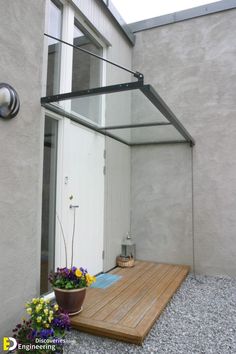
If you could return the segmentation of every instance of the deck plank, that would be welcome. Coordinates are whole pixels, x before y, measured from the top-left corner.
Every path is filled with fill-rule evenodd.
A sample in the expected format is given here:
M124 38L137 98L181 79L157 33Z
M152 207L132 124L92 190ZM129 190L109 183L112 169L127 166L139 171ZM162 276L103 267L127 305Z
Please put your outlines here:
M153 302L143 317L143 319L137 324L136 329L141 333L143 333L143 340L147 334L156 320L157 320L172 297L188 274L189 270L188 268L181 268L174 280L169 285L165 291L157 298Z
M121 275L122 277L122 285L120 285L120 282L115 284L110 287L106 289L104 289L90 288L86 295L86 301L84 304L84 308L86 308L86 317L90 314L88 310L92 308L91 313L91 315L96 312L96 308L95 305L98 304L98 309L101 305L101 300L102 298L105 302L105 299L110 299L110 297L114 295L114 297L117 290L117 289L121 290L126 287L129 282L131 277L134 276L134 280L135 279L139 276L138 272L142 269L142 265L138 260L136 266L127 270L127 272L122 272L123 269L118 267L112 270L110 273L113 274Z
M121 324L130 327L136 327L136 326L144 316L146 311L151 307L152 309L152 304L157 300L175 278L175 277L178 273L181 270L177 267L171 267L166 274L166 275L162 281L153 285L151 283L145 295L134 307L131 311L129 311L125 317L121 322ZM144 310L140 311L141 307Z
M136 296L137 298L137 302L142 295L143 291L146 292L146 289L148 282L154 275L156 271L156 268L154 264L146 273L145 276L145 280L141 277L140 277L134 281L127 284L127 286L121 293L111 300L109 302L106 306L102 307L102 309L94 315L94 318L99 320L110 319L110 320L114 318L114 313L118 311L119 312L124 305L128 298L128 300L133 303L136 303ZM166 271L163 269L159 271L161 272L161 274ZM161 268L161 264L159 267Z
M189 266L164 264L142 261L136 261L134 267L128 269L120 268L116 268L110 273L120 275L123 277L108 288L104 289L91 288L87 290L87 294L85 299L83 312L81 314L71 317L72 327L92 334L104 336L138 344L141 344L147 334L155 321L160 315L171 298L186 277L189 271Z
M144 273L154 266L153 265L152 263L148 263L144 270L139 264L136 270L136 266L130 269L125 272L122 268L123 272L119 273L122 277L122 279L110 287L109 287L106 292L104 288L102 299L98 299L95 303L92 303L90 307L86 309L86 317L90 317L95 316L98 311L102 308L103 308L107 305L116 297L122 295L122 291L123 292L132 284L136 285L135 284L138 278L141 278L144 274ZM98 290L103 290L101 289L95 289Z
M123 293L121 297L119 297L116 301L112 303L113 306L110 306L110 310L106 320L112 323L119 323L131 310L134 306L139 304L139 303L146 294L148 288L151 284L156 285L162 281L163 277L165 277L168 269L161 264L159 268L155 267L152 270L149 274L145 276L145 280L141 279L133 286L128 287L129 292ZM114 306L114 311L111 310ZM156 271L158 273L156 276Z

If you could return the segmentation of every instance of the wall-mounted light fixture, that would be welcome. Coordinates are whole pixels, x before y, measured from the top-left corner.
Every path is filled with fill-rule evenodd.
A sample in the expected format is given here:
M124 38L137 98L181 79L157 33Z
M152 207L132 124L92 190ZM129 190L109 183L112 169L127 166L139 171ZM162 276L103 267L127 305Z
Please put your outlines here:
M20 102L19 97L17 93L13 87L8 84L4 83L0 83L0 118L6 119L10 119L15 117L18 113L20 108Z

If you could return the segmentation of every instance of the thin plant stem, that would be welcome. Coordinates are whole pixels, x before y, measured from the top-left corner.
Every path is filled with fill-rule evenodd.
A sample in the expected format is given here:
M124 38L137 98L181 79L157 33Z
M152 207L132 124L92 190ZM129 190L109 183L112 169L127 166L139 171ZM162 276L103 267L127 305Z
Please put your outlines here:
M73 265L74 251L74 244L75 228L75 220L76 222L75 218L76 212L76 208L74 208L74 216L73 225L72 240L72 244L71 259L71 269Z
M58 213L56 213L57 218L59 223L62 235L64 244L65 255L66 263L66 267L68 267L68 263L67 252L66 242L64 233L62 225L60 219L58 215Z

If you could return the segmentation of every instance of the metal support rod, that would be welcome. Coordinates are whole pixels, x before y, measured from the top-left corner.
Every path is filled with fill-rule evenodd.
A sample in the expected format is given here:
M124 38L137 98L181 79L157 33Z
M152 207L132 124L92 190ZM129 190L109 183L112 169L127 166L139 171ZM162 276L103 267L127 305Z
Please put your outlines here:
M41 98L41 104L55 102L71 99L81 97L88 97L105 94L114 93L125 91L133 90L135 89L139 89L144 86L143 85L143 84L141 81L131 82L130 82L113 85L105 86L94 88L83 90L76 91L60 94L58 94L50 96L46 96Z
M87 122L70 113L69 113L62 109L58 107L46 104L42 104L42 106L50 111L60 115L61 116L68 118L75 122L101 134L105 136L107 136L119 142L129 146L130 144L126 141L122 139L117 137L110 133L100 129L94 125Z
M149 142L131 143L130 146L133 147L141 146L158 145L164 145L181 144L186 144L190 143L185 140L171 140L169 141L157 141Z
M191 183L192 201L191 205L192 213L192 263L194 279L197 281L198 281L196 277L196 270L195 251L195 220L194 197L194 160L193 151L194 147L193 145L190 147L191 151Z
M132 128L147 127L158 126L167 125L171 125L171 123L169 122L154 122L150 123L142 123L138 124L122 125L113 126L103 127L102 127L98 129L104 130L108 130L125 129Z
M140 81L144 81L144 77L142 73L136 71L136 72L125 67L112 61L111 61L100 56L87 50L69 43L58 38L50 35L46 33L44 33L45 36L49 38L53 39L59 42L69 46L73 48L81 51L106 62L117 67L130 73L136 78Z
M163 100L153 88L151 85L144 85L144 86L139 89L145 94L145 95L154 105L166 118L178 131L191 145L194 145L195 143L194 139L191 136L181 123L174 114Z

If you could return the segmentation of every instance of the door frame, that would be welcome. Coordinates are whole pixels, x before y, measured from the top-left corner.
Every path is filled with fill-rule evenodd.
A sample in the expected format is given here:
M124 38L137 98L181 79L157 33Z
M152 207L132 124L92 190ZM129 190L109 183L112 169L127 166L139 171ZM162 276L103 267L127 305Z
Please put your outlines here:
M67 157L66 151L64 145L64 133L65 127L69 119L62 116L49 110L45 109L45 117L47 116L58 121L58 129L57 152L57 169L56 192L56 212L60 220L62 220L63 205L64 187L65 183L64 179L65 173L64 169L65 161ZM61 239L61 232L59 223L57 219L57 215L55 215L55 247L54 251L55 253L54 257L55 263L54 267L55 269L59 266L62 266L61 261L64 257L65 252L62 240ZM103 208L103 253L105 249L105 232L106 224L105 226L106 202L106 175L104 175L103 184L104 191ZM106 138L102 135L104 138L104 171L106 164L105 152L106 146ZM104 270L104 257L102 260L102 273ZM75 123L78 124L80 127L80 123ZM82 129L84 127L81 125Z

